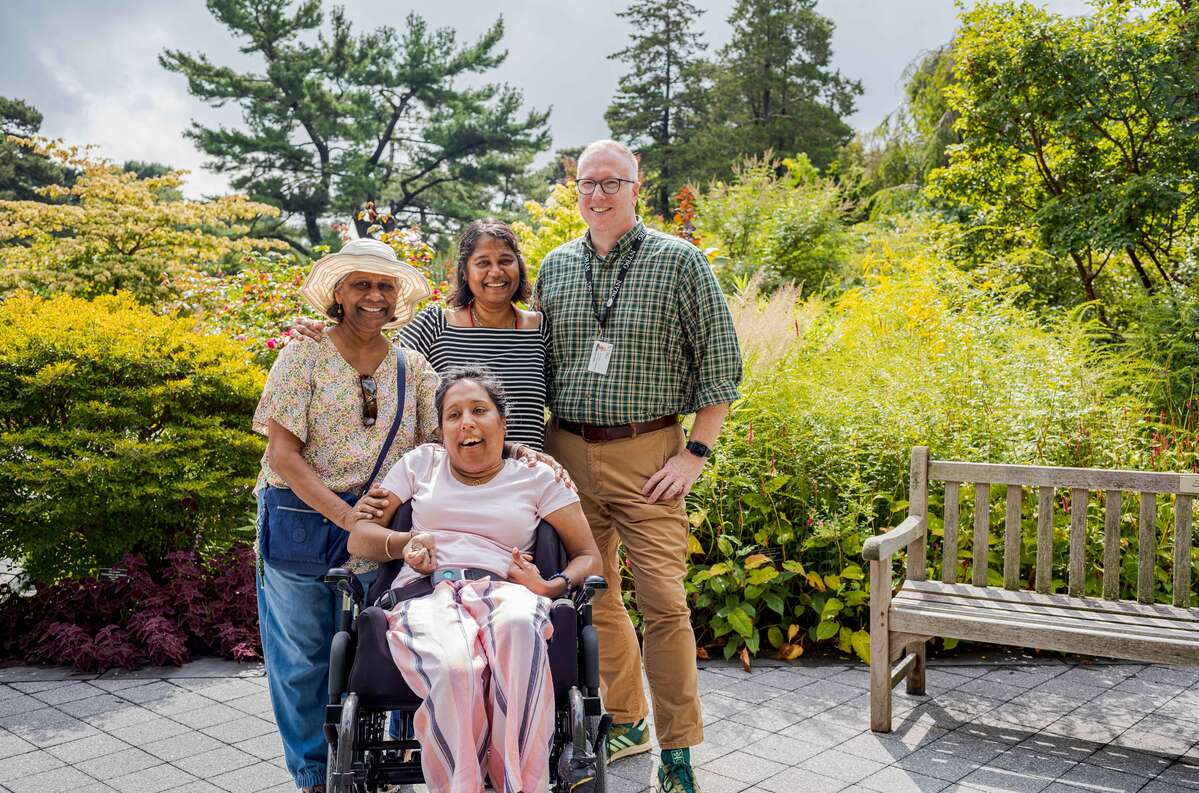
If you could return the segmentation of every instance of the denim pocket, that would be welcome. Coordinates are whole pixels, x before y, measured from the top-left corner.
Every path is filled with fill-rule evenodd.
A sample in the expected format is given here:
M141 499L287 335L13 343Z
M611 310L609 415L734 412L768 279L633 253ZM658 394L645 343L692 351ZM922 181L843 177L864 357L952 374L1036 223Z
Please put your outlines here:
M347 544L348 533L314 510L289 490L271 487L264 492L265 534L262 550L265 561L273 567L291 572L313 575L320 575L330 568L342 565L348 558ZM356 499L352 493L338 494L342 499L352 504Z

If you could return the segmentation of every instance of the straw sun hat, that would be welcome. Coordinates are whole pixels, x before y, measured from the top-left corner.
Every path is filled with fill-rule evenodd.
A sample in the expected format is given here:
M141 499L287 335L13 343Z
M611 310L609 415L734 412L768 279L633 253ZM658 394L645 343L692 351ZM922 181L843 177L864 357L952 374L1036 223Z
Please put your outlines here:
M300 291L310 306L324 317L335 303L334 290L340 280L350 273L363 272L394 277L397 283L397 297L394 320L383 326L385 330L400 327L412 319L414 305L432 295L427 279L421 272L407 263L399 261L394 251L389 245L374 239L364 238L347 242L339 252L326 255L313 264Z

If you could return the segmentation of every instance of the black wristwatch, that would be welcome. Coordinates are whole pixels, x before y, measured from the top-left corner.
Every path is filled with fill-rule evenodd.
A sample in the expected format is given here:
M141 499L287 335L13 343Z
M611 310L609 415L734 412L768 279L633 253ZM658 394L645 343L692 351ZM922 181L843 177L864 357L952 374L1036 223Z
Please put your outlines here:
M685 449L692 454L701 458L705 459L711 456L712 452L711 448L704 444L695 440L691 440L686 444Z

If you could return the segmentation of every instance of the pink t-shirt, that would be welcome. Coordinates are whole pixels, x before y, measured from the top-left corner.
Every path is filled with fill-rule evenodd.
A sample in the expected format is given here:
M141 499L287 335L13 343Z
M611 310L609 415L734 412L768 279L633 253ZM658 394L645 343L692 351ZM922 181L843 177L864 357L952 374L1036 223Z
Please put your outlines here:
M506 577L514 545L524 551L531 551L537 525L542 518L579 500L577 495L556 479L553 470L542 462L531 468L524 462L508 458L498 474L485 484L474 486L463 484L452 476L445 449L437 444L424 444L406 453L387 474L381 484L403 502L411 499L413 503L413 529L434 534L436 543L436 564L440 567L471 567L485 569ZM392 587L399 587L421 577L405 565L393 581Z

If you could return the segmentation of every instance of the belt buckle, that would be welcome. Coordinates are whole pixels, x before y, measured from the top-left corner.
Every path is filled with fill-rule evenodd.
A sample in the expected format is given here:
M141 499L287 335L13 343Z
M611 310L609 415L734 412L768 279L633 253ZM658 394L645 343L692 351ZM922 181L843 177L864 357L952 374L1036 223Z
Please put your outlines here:
M431 581L435 584L445 581L455 581L464 579L462 568L439 568L431 574Z

